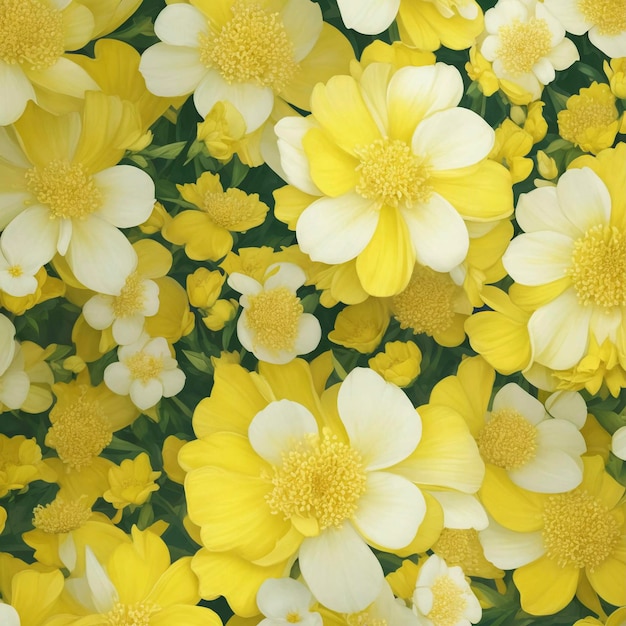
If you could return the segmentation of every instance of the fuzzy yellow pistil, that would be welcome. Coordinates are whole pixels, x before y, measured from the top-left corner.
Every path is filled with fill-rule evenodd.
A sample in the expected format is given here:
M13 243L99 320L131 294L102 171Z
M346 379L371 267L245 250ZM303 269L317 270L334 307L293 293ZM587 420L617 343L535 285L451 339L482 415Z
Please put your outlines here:
M272 481L274 488L266 499L273 514L282 514L286 520L295 515L307 518L315 518L318 522L321 530L331 527L341 527L342 523L354 514L358 500L365 490L366 479L359 453L333 435L326 431L320 436L311 434L299 442L287 453L283 454L282 465L274 470Z
M8 267L7 271L12 278L17 278L21 277L24 273L22 267L19 265L13 265L9 267Z
M459 565L464 572L473 571L484 562L484 556L482 547L479 541L478 534L475 529L454 529L444 528L432 549L435 553L443 558L449 566Z
M53 8L44 0L0 0L0 59L8 64L23 64L30 69L39 70L46 69L53 65L61 56L64 52L63 18L61 12Z
M250 219L255 213L255 209L258 202L258 195L249 196L243 191L236 189L228 189L225 193L217 192L208 192L204 198L203 210L208 214L214 224L228 230L230 230L239 223Z
M594 304L607 309L617 306L626 306L626 236L615 227L599 225L591 229L575 242L570 271L570 275L579 300L582 305Z
M116 318L122 318L129 317L141 311L144 304L144 288L143 281L137 273L129 275L119 295L113 297L112 306L113 312Z
M248 326L255 335L257 343L266 348L276 350L292 350L297 336L299 320L304 310L298 297L285 287L279 287L248 297L249 304L246 315Z
M431 587L431 591L433 595L433 603L431 611L425 616L436 626L455 626L462 618L467 603L461 590L449 575L443 575L436 578Z
M611 36L616 35L626 30L626 0L578 0L578 8L588 22L594 25L598 30L600 34Z
M502 409L493 413L491 418L479 433L478 446L484 460L497 466L508 470L522 467L536 455L536 449L537 429L516 411L508 409Z
M497 52L497 56L501 61L505 70L514 76L529 73L537 62L551 51L551 34L547 22L542 19L532 18L527 22L521 22L515 19L512 23L501 26L498 32L500 39L500 46Z
M45 205L50 211L50 218L83 218L97 210L101 206L102 198L100 191L96 187L94 179L89 175L85 167L80 163L71 164L65 161L54 160L44 167L36 167L26 172L25 177L29 189L36 198L38 203Z
M124 363L129 370L132 378L135 380L139 380L145 383L159 376L163 369L163 358L147 354L140 351L125 359Z
M66 533L79 528L83 526L90 517L92 513L91 509L83 504L80 500L73 500L67 501L59 498L44 506L40 504L33 509L33 517L32 524L38 529L46 533L55 534Z
M543 514L544 527L543 536L547 556L561 567L588 567L591 571L606 560L617 546L620 536L620 526L617 520L600 500L584 490L578 489L567 493L550 496Z
M372 617L367 611L363 611L355 614L348 615L346 618L347 626L387 626L388 624L386 619Z
M107 626L150 626L151 620L151 615L159 610L159 607L150 603L143 603L139 602L131 605L117 603L113 609L104 615Z
M272 13L258 5L236 1L232 8L232 17L222 28L218 34L200 35L200 60L207 68L216 68L227 83L242 83L251 82L261 86L269 86L276 92L280 92L292 79L298 68L294 58L293 45L278 13Z
M432 189L428 181L429 177L428 168L422 159L413 154L412 150L404 141L385 138L376 140L367 146L357 147L355 151L360 161L356 169L360 179L355 189L362 197L373 200L377 200L383 204L396 207L400 205L411 207L417 203L426 202L432 193Z

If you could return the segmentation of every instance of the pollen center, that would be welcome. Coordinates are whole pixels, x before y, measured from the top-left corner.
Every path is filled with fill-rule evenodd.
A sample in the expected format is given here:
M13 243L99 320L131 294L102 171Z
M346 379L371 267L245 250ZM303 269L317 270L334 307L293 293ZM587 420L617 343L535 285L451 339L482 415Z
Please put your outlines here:
M463 589L460 588L449 575L445 574L437 577L430 588L433 595L433 603L431 611L425 616L436 626L454 626L461 622L467 604L463 594Z
M279 14L270 12L256 4L241 2L234 2L232 9L232 18L224 25L219 33L199 36L201 62L207 67L217 69L227 83L253 83L262 87L271 87L277 94L291 81L298 68L294 55L293 45L289 37Z
M553 495L549 497L543 513L544 528L543 537L547 555L561 567L575 566L579 568L586 567L592 571L612 553L618 544L621 532L619 523L603 503L597 498L582 489L577 489L568 493Z
M90 465L95 457L99 456L103 449L112 441L112 431L102 409L98 403L87 400L83 392L75 402L62 408L57 405L51 410L50 417L52 425L49 429L45 439L45 444L54 448L62 461L71 467L79 470Z
M58 497L57 499L47 505L37 505L33 510L33 518L32 523L38 529L49 534L55 534L66 533L79 528L83 526L91 516L92 511L79 500L71 500L67 501Z
M282 514L286 520L295 515L307 518L316 518L322 531L330 526L340 528L342 523L354 514L360 496L364 493L366 479L359 453L348 445L338 440L337 436L324 431L321 437L315 434L311 434L296 443L290 451L283 454L281 467L275 468L272 480L274 487L266 499L273 514Z
M100 191L96 187L93 177L88 174L86 168L80 163L71 164L65 161L54 160L44 167L36 167L26 172L25 177L29 189L40 203L46 206L50 211L50 218L83 218L97 210L101 206L102 198Z
M287 614L286 618L286 622L289 623L298 623L303 622L301 618L300 613L291 611Z
M357 613L346 616L346 620L347 626L387 626L388 623L386 619L382 618L376 618L371 616L369 612L365 611Z
M432 192L432 188L429 182L429 171L424 161L413 153L410 147L403 140L383 138L377 140L366 146L358 147L354 150L360 161L356 169L359 175L359 180L355 190L364 198L375 200L387 205L395 207L399 206L411 207L417 203L427 202Z
M491 414L491 418L479 433L478 446L484 460L497 466L508 470L520 468L533 458L536 453L536 447L537 431L534 425L530 423L517 411L509 409L502 409Z
M512 23L501 26L498 32L500 40L500 46L497 52L497 56L502 63L505 71L515 76L531 72L534 65L551 51L551 34L547 22L542 19L532 18L527 22L521 22L516 19Z
M444 559L449 566L460 566L466 574L477 569L483 563L484 559L483 550L479 540L477 531L474 529L456 529L444 528L441 533L437 541L432 548L435 553Z
M47 2L36 0L0 0L0 59L8 64L20 63L34 70L41 70L52 66L61 56L64 52L63 18L61 12L51 8Z
M151 615L159 610L159 607L150 603L136 603L132 605L117 603L112 610L105 614L104 617L107 621L104 623L108 626L150 626Z
M586 20L598 29L599 34L610 36L617 35L626 30L626 0L578 0L578 8Z
M254 215L254 200L243 191L236 189L229 189L224 193L207 192L204 198L203 210L207 213L213 223L227 230L231 230L240 222L249 220Z
M140 351L125 359L124 363L129 370L132 378L146 383L151 380L159 377L163 369L163 358L159 356L154 356Z
M252 296L248 296L249 305L246 309L246 318L248 327L255 335L255 342L265 348L276 350L292 350L298 333L298 325L302 314L304 310L299 298L285 287L277 287Z
M7 268L7 271L10 276L14 278L18 278L22 276L24 273L22 267L19 265L12 265Z
M583 305L594 304L607 309L617 306L626 306L626 236L615 227L600 225L591 229L575 242L571 267L569 272L580 303Z
M145 291L143 281L137 273L132 273L127 279L118 296L113 297L112 302L113 313L116 318L122 318L129 317L141 311L144 305L144 301Z
M391 306L393 314L403 329L412 328L415 333L425 333L430 336L446 331L451 325L454 317L454 298L457 287L448 274L438 273L429 268L417 265L406 288L392 299Z

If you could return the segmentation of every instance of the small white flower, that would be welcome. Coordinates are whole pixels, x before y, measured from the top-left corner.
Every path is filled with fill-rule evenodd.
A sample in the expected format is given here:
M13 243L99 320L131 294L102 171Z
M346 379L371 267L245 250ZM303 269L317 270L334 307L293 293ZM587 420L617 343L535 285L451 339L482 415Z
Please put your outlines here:
M303 626L322 626L323 622L320 613L310 611L315 601L311 593L304 584L290 578L270 578L265 581L259 589L256 600L260 611L265 617L258 626L282 626L286 624L297 623Z
M140 410L145 410L157 404L162 397L170 397L175 395L183 389L186 376L177 366L177 361L172 357L169 345L163 337L151 338L144 334L136 342L118 348L118 362L110 364L104 371L104 382L113 392L122 395L130 395L131 400Z
M0 240L0 289L11 296L20 297L32 294L37 290L38 284L35 275L43 265L32 261L32 255L29 248L21 245L16 245L16 240Z
M238 338L244 348L254 354L259 360L282 365L292 360L298 355L309 353L317 347L321 338L321 327L315 315L305 313L296 291L305 282L305 273L297 265L289 263L278 263L269 267L263 284L246 275L238 273L231 274L228 279L229 286L242 294L239 302L243 308L237 326Z

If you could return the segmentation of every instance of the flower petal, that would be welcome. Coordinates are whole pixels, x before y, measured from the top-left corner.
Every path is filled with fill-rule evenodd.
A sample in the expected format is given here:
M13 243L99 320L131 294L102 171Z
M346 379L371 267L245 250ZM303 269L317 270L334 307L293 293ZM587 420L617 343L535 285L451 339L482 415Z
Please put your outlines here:
M382 2L379 0L339 0L338 3L342 19L346 27L363 34L373 35L378 34L387 29L395 19L400 5L400 0L393 0Z
M486 529L479 532L479 538L484 550L486 558L498 567L507 570L515 569L525 565L543 556L545 551L541 531L529 532L515 532L500 525L491 518Z
M541 403L518 385L514 383L508 383L499 390L494 398L492 412L509 409L513 409L522 415L531 424L536 425L547 417L544 407Z
M168 97L188 95L196 89L207 72L207 68L200 62L198 49L188 47L174 46L164 43L157 43L144 51L141 58L139 69L145 80L148 90L156 95Z
M527 490L539 493L561 493L575 489L582 481L582 464L581 460L576 461L569 453L554 447L548 449L539 447L534 458L518 469L509 470L509 477L514 484Z
M28 100L34 100L36 99L34 90L30 82L23 72L20 66L6 63L0 59L0 84L2 87L2 98L0 98L0 125L5 126L13 123L21 116L25 109Z
M201 12L194 6L182 3L177 3L165 7L159 14L154 23L154 31L158 38L168 45L194 48L200 46L200 35L209 35L207 21Z

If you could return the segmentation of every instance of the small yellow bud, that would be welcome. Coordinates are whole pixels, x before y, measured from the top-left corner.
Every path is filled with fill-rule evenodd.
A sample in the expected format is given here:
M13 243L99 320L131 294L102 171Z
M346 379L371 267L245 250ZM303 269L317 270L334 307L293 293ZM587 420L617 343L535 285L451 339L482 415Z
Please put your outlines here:
M239 306L237 301L232 299L230 300L222 299L216 301L214 305L208 311L208 315L202 318L202 320L206 327L213 331L218 331L223 329L226 323L233 319L235 316Z
M79 356L75 355L66 358L63 362L63 368L76 374L81 372L86 368L86 364L84 360Z
M211 271L205 268L199 268L194 273L187 276L186 287L190 304L195 307L200 308L207 309L213 306L221 293L222 287L225 281L225 276L217 270Z
M154 234L161 231L166 224L170 222L172 218L161 203L156 201L151 214L146 222L145 222L139 226L140 230L145 234Z
M394 384L400 387L407 387L416 379L421 370L422 353L417 345L411 341L403 342L397 341L388 343L385 346L384 352L379 353L368 361L369 367L381 375L386 381Z
M553 180L559 175L558 168L554 159L541 150L537 151L537 169L542 177L547 180Z

